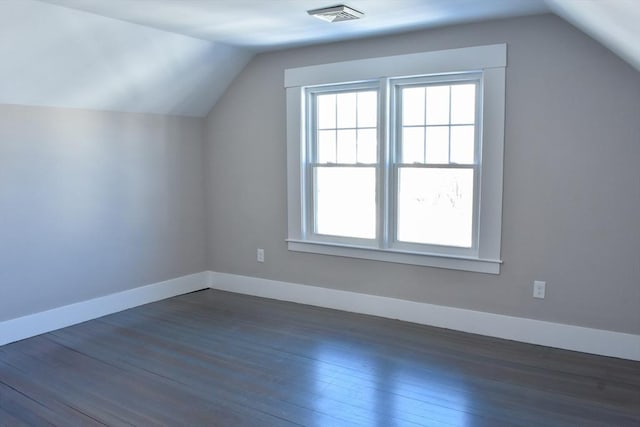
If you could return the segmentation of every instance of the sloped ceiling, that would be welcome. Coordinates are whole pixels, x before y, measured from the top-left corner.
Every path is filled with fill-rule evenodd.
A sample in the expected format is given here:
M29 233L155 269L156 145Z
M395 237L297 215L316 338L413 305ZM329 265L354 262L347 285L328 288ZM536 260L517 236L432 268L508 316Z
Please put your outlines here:
M553 12L570 22L600 42L640 71L640 0L611 0L589 1L563 0L546 0Z
M0 103L196 116L205 116L234 78L257 51L427 27L467 21L544 12L548 11L543 0L355 0L348 3L365 11L367 20L330 25L307 15L306 10L329 5L323 0L0 0Z
M640 0L347 0L349 5L366 13L365 20L329 24L308 16L307 10L336 4L322 0L0 0L0 104L38 105L103 110L183 115L201 117L208 113L231 82L256 52L330 41L384 34L486 19L542 13L553 11L588 33L640 69L640 45L639 41Z
M285 0L41 0L51 3L87 11L101 15L212 41L224 42L258 51L262 51L315 43L447 25L456 23L503 17L549 12L544 0ZM334 5L344 3L364 13L366 19L330 24L309 16L306 11Z
M232 80L251 58L251 52L227 45L198 39L83 12L30 0L1 0L0 8L0 104L32 105L193 116L205 116Z

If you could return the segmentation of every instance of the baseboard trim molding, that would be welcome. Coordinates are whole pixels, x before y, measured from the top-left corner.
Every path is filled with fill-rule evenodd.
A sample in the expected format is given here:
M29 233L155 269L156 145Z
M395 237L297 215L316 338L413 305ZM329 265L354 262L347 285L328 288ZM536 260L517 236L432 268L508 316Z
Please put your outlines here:
M210 273L205 271L184 276L88 300L21 317L0 322L0 345L6 344L90 320L138 306L183 294L208 288Z
M449 307L326 288L231 274L214 272L209 272L208 282L211 288L221 290L250 295L388 318L528 343L593 354L640 361L640 335L630 334L537 320Z

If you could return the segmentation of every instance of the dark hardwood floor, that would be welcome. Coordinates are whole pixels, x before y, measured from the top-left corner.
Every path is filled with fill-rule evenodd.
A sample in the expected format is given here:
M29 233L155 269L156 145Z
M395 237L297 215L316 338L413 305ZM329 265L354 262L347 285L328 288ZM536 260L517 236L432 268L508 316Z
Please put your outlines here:
M46 425L177 426L469 426L640 426L640 363L541 347L390 320L209 290L180 296L0 347L0 426Z

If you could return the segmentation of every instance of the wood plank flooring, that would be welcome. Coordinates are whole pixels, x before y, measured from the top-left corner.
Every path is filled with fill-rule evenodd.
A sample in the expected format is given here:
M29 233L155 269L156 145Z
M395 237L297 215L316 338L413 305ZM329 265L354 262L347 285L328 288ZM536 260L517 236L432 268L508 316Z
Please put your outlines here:
M506 341L396 321L210 290L205 290L154 303L1 347L0 352L0 426L157 426L470 426L640 426L640 363Z

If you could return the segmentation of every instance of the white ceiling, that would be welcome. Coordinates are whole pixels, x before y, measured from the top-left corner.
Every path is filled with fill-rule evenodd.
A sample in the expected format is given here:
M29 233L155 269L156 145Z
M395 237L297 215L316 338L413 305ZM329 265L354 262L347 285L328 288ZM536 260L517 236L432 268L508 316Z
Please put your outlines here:
M201 117L207 114L230 83L256 52L324 42L400 32L495 18L543 13L553 11L587 32L640 69L640 0L346 0L346 4L365 13L365 19L331 24L309 16L307 10L334 5L341 1L319 0L0 0L0 104L35 105L180 115Z
M251 58L251 54L242 49L180 35L31 0L0 0L0 104L30 105L195 116L205 116L228 85Z
M261 51L300 45L411 30L478 20L550 12L544 0L343 0L346 5L365 13L365 18L361 20L329 24L308 15L305 11L340 4L341 0L41 0L51 3L207 40L227 43Z
M588 1L564 0L546 0L553 12L570 22L609 48L640 71L640 0L610 0Z

